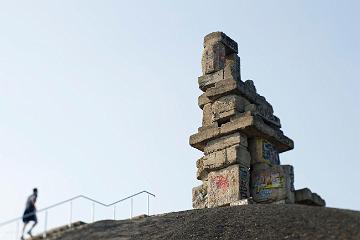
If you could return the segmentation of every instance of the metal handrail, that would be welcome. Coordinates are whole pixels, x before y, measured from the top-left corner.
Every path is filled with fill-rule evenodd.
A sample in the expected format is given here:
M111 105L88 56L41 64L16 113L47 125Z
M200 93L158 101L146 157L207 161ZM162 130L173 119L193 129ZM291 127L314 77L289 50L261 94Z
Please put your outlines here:
M106 207L110 207L115 205L126 200L131 199L136 196L141 194L146 193L148 198L147 197L148 216L149 214L149 196L151 196L155 197L155 195L154 194L147 191L142 191L137 193L119 200L109 204L106 204L99 201L91 198L84 195L79 195L63 201L57 203L36 211L36 213L38 213L43 212L56 207L70 202L71 204L73 200L80 199L80 198L88 200L94 204L95 203L102 206ZM25 217L33 215L33 213L32 213L19 217L0 223L0 227L4 226L17 221L21 220L25 216Z

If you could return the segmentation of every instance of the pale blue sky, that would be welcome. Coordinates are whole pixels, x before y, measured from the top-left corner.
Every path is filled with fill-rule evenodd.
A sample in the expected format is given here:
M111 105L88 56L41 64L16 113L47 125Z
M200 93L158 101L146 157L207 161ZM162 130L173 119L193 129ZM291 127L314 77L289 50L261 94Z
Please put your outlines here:
M201 123L201 112L197 105L197 98L201 93L197 85L197 78L201 73L200 61L204 34L214 31L223 31L239 43L243 79L253 79L259 92L272 103L276 115L281 118L284 133L295 141L295 149L280 156L283 164L292 164L295 169L295 188L309 187L326 199L328 206L360 210L359 176L360 122L360 100L359 1L352 1L176 1L35 1L0 1L0 175L1 189L0 222L22 213L25 199L35 185L40 191L39 208L80 193L108 202L144 189L154 192L157 196L153 205L153 213L191 209L191 189L200 183L195 179L195 162L202 154L188 145L188 137L196 132Z

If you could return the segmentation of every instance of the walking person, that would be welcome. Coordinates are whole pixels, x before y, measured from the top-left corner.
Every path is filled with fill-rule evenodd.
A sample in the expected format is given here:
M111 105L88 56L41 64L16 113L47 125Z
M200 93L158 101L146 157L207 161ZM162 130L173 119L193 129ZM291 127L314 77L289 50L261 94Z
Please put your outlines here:
M21 239L24 240L24 234L26 227L30 221L34 222L33 224L27 233L32 237L32 231L33 229L37 224L38 223L36 213L36 206L35 204L37 199L38 193L37 187L33 189L33 194L29 196L26 203L26 207L23 216L23 220L24 226L23 226Z

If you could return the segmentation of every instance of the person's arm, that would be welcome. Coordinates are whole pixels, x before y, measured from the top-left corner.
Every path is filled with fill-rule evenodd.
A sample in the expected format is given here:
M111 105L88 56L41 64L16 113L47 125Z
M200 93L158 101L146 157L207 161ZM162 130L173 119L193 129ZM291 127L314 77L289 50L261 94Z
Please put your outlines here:
M36 201L36 197L34 195L31 199L31 202L34 209L36 209L36 204L35 206Z

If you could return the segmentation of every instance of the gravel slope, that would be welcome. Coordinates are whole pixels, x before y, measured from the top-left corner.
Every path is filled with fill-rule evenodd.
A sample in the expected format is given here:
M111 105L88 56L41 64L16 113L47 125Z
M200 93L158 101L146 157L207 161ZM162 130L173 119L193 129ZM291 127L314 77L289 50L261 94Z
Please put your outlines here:
M64 234L63 236L56 238L56 240L105 240L140 239L174 239L178 240L191 239L247 239L251 240L270 239L307 239L311 240L320 239L353 239L360 240L360 212L347 210L306 206L300 205L248 205L246 206L239 206L197 210L193 210L166 214L135 220L111 221L102 221L87 225L85 228Z

